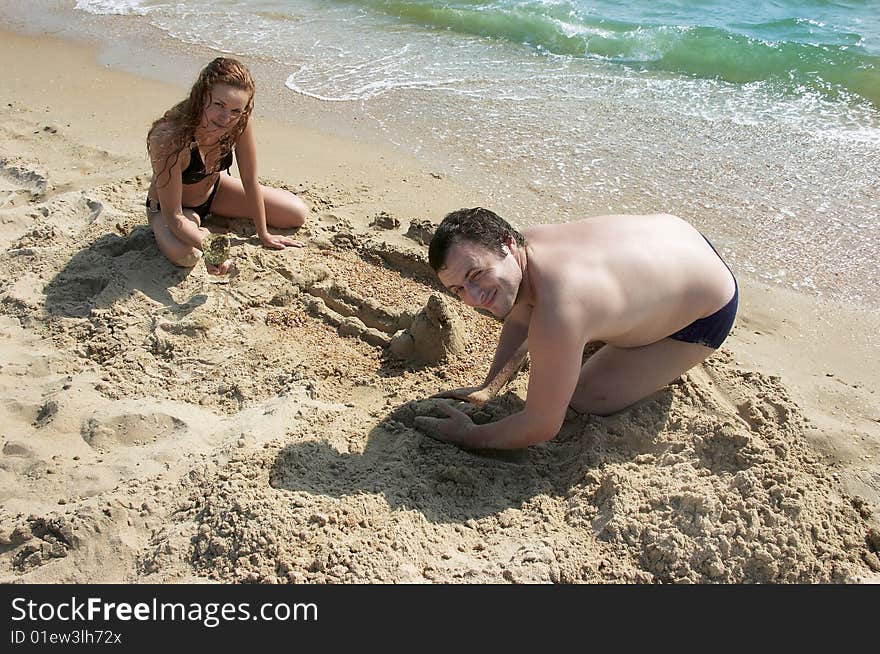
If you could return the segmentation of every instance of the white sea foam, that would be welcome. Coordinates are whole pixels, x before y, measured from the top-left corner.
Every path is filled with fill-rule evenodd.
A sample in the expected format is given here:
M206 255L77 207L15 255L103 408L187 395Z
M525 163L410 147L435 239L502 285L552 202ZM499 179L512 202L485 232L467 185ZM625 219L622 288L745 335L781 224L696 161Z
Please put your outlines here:
M100 15L146 15L157 8L168 4L149 0L76 0L76 8L89 13Z
M604 212L669 211L700 219L707 231L724 233L729 221L739 222L737 266L790 271L773 279L828 295L879 286L875 251L880 244L873 176L880 162L880 111L854 98L831 100L810 89L779 88L768 82L737 84L628 67L613 62L549 54L498 40L406 26L344 3L324 3L317 0L261 0L244 4L191 0L175 5L146 0L80 0L79 7L92 13L145 14L144 20L182 42L208 45L220 51L279 62L288 90L320 101L351 104L339 111L365 113L389 140L423 156L445 160L445 170L480 176L488 205L495 201L533 221L551 221ZM641 60L684 32L644 29L641 43L629 37ZM838 243L856 244L842 266ZM535 214L536 197L542 210Z

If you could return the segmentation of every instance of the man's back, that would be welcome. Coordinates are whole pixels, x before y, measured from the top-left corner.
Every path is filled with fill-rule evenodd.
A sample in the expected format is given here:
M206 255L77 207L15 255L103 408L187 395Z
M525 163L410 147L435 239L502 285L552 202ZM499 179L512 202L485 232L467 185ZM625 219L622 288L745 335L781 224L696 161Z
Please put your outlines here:
M572 223L537 226L522 230L527 242L529 282L534 295L534 309L540 314L559 314L561 319L582 321L586 337L624 347L646 345L670 335L697 319L710 315L724 305L734 293L734 280L723 262L699 232L683 220L669 215L621 215L599 216Z

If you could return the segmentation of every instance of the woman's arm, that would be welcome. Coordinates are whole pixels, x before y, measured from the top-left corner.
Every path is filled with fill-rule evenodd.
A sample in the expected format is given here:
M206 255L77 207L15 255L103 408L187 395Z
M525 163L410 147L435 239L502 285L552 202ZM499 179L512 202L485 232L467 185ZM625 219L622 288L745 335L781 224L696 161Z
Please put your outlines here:
M257 178L256 147L252 124L250 120L236 143L236 155L246 202L249 207L250 216L254 223L259 237L264 246L276 249L301 245L287 236L275 235L268 233L266 211L261 188Z
M181 175L182 165L181 158L188 157L188 153L175 154L169 150L168 145L155 137L151 143L150 152L154 183L153 188L159 200L162 218L169 229L181 242L194 248L201 249L201 244L208 231L185 217L182 207L182 180Z
M250 120L237 141L235 151L239 170L247 204L249 208L250 217L255 224L257 235L264 244L268 245L267 241L271 238L267 228L265 206L257 175L256 148L252 124Z

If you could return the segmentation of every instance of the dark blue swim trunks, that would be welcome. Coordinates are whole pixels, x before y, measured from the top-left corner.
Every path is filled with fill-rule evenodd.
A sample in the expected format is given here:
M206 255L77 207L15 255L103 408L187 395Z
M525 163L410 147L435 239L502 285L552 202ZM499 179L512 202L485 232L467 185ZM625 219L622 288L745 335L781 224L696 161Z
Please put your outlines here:
M730 271L735 283L735 291L730 301L723 307L709 316L696 320L668 337L676 340L698 344L714 349L718 349L729 334L734 323L738 307L738 285L732 271ZM706 239L710 246L726 266L730 269L710 242Z

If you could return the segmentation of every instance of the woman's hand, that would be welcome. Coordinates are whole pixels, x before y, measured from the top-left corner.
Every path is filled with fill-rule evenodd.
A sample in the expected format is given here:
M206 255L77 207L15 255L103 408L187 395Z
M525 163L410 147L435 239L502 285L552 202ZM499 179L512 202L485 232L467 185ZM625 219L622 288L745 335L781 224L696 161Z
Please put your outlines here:
M290 247L300 248L305 247L305 244L285 236L278 235L266 234L265 236L261 236L260 239L263 245L268 248L277 249L283 249Z
M206 261L205 264L207 272L212 275L224 275L228 272L230 268L232 263L232 259L227 259L222 263L218 265L211 264Z
M219 264L210 263L206 257L205 264L207 272L212 275L225 275L230 269L232 262L231 258L228 258ZM206 240L210 237L212 237L212 233L205 227L199 227L198 230L201 236L202 245L199 247L206 248ZM228 241L227 243L227 252L228 250Z

